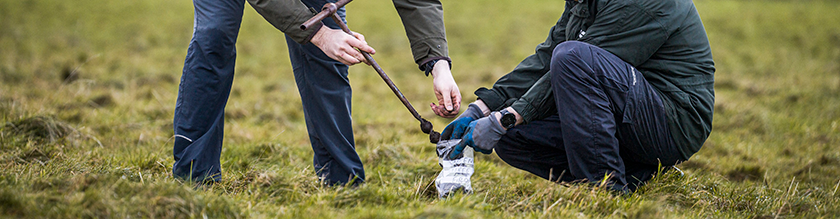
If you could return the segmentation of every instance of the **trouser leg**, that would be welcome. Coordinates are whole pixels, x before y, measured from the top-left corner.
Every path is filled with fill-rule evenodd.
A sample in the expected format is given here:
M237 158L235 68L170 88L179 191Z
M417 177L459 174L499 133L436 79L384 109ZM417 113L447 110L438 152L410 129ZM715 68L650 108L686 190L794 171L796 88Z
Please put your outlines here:
M586 43L574 41L568 41L557 46L552 57L550 73L552 78L552 86L561 123L561 132L569 161L570 173L577 178L584 178L592 182L598 182L608 175L613 188L617 190L633 189L632 183L646 180L660 162L664 165L672 165L678 162L678 153L668 129L664 107L654 88L645 80L642 74L627 63L607 51Z
M548 118L517 126L509 130L500 140L494 150L501 159L512 166L529 172L545 179L556 182L572 182L580 179L576 178L569 173L569 164L560 130L560 121L558 115L553 115ZM638 184L647 180L657 171L657 164L638 163L633 159L624 159L628 189L635 190ZM621 155L626 158L629 155Z
M548 180L569 182L575 180L568 171L568 159L565 151L563 147L563 139L560 134L560 121L558 115L553 115L544 119L517 126L508 130L502 137L494 149L497 155L504 161L512 166L529 172Z
M173 152L175 162L173 166L173 175L180 178L199 181L212 180L217 181L221 179L220 156L222 147L224 123L224 110L231 88L234 72L234 65L236 53L235 45L241 21L244 6L244 2L240 0L194 0L195 15L193 36L189 46L182 74L173 122L175 137Z
M363 166L355 148L351 116L351 88L347 75L348 66L330 58L317 47L310 43L300 44L287 37L287 42L297 84L302 101L307 128L314 153L314 165L318 175L329 184L344 184L351 181L355 183L363 182L365 178ZM308 1L304 1L307 6L320 9L327 1L319 0ZM340 28L330 19L325 19L324 24L328 27L335 29Z

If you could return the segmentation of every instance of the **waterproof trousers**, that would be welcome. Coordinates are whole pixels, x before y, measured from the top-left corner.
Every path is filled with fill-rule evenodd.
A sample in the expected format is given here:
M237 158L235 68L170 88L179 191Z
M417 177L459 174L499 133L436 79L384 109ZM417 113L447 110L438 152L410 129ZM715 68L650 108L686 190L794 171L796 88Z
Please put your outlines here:
M634 191L639 184L651 178L659 166L672 166L680 161L680 155L668 128L666 111L660 96L639 71L610 52L589 44L577 41L568 41L558 45L553 52L550 69L552 90L558 113L547 118L517 126L507 131L496 146L495 151L502 160L511 165L552 181L564 182L583 181L599 184L603 179L610 188L621 191Z
M235 46L242 18L245 0L194 0L195 13L194 32L188 50L181 79L173 123L175 137L173 175L179 178L197 181L219 181L221 177L220 157L222 149L224 126L224 109L229 96L233 79L236 54ZM364 168L355 149L351 119L351 89L347 76L347 66L326 56L320 49L310 43L300 44L286 38L296 82L301 96L307 129L314 153L314 163L316 174L327 184L343 184L349 182L364 182ZM309 7L320 9L327 0L302 0ZM324 23L327 27L338 29L337 24L327 18ZM338 13L344 18L343 7Z

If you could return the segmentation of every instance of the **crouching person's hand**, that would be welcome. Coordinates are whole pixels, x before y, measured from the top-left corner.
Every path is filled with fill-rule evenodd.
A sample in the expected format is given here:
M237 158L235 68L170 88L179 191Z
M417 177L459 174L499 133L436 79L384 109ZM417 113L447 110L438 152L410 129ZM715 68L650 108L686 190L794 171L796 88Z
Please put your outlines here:
M462 138L467 128L470 123L485 116L481 108L478 104L484 105L483 103L479 103L480 100L475 103L471 103L465 111L457 118L445 127L441 134L441 140L459 139Z
M477 151L486 154L490 154L502 136L506 133L506 129L501 124L498 117L493 114L499 114L495 112L489 116L473 121L468 125L460 143L455 147L450 155L450 159L459 156L467 146L473 147Z

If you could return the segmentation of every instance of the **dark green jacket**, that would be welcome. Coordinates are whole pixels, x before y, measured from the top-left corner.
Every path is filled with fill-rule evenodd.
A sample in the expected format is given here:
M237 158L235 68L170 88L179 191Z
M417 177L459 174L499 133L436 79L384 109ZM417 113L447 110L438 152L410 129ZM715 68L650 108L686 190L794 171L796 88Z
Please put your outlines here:
M528 122L541 119L557 112L552 94L548 71L553 49L561 42L571 40L586 42L604 49L616 55L642 72L646 80L657 90L666 106L670 130L685 160L700 149L711 131L714 102L714 65L707 36L692 0L569 0L559 21L551 28L548 38L536 48L536 53L523 60L513 71L499 79L491 89L481 88L474 93L494 111L511 105Z
M412 53L417 64L422 64L433 59L448 58L448 51L443 20L443 9L439 0L392 0L402 20L411 45ZM311 38L321 27L310 28L305 31L298 29L301 24L312 17L315 13L298 0L248 0L255 10L276 28L286 34L295 41L299 43L307 43Z

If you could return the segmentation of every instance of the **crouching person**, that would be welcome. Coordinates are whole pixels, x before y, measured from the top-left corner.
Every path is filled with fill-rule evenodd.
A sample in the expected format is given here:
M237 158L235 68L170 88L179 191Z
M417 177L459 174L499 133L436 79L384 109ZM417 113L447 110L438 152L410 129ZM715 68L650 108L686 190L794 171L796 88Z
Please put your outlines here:
M671 166L687 160L701 148L711 131L714 100L714 65L707 36L699 16L691 0L633 0L627 1L583 0L567 1L563 15L550 32L545 42L537 46L536 53L526 58L511 72L496 81L492 89L480 88L475 93L478 99L457 119L448 125L442 134L442 139L463 139L449 156L455 157L467 146L488 154L493 150L508 164L552 181L565 182L607 182L610 188L624 192L634 191L639 184L651 178L660 165Z

